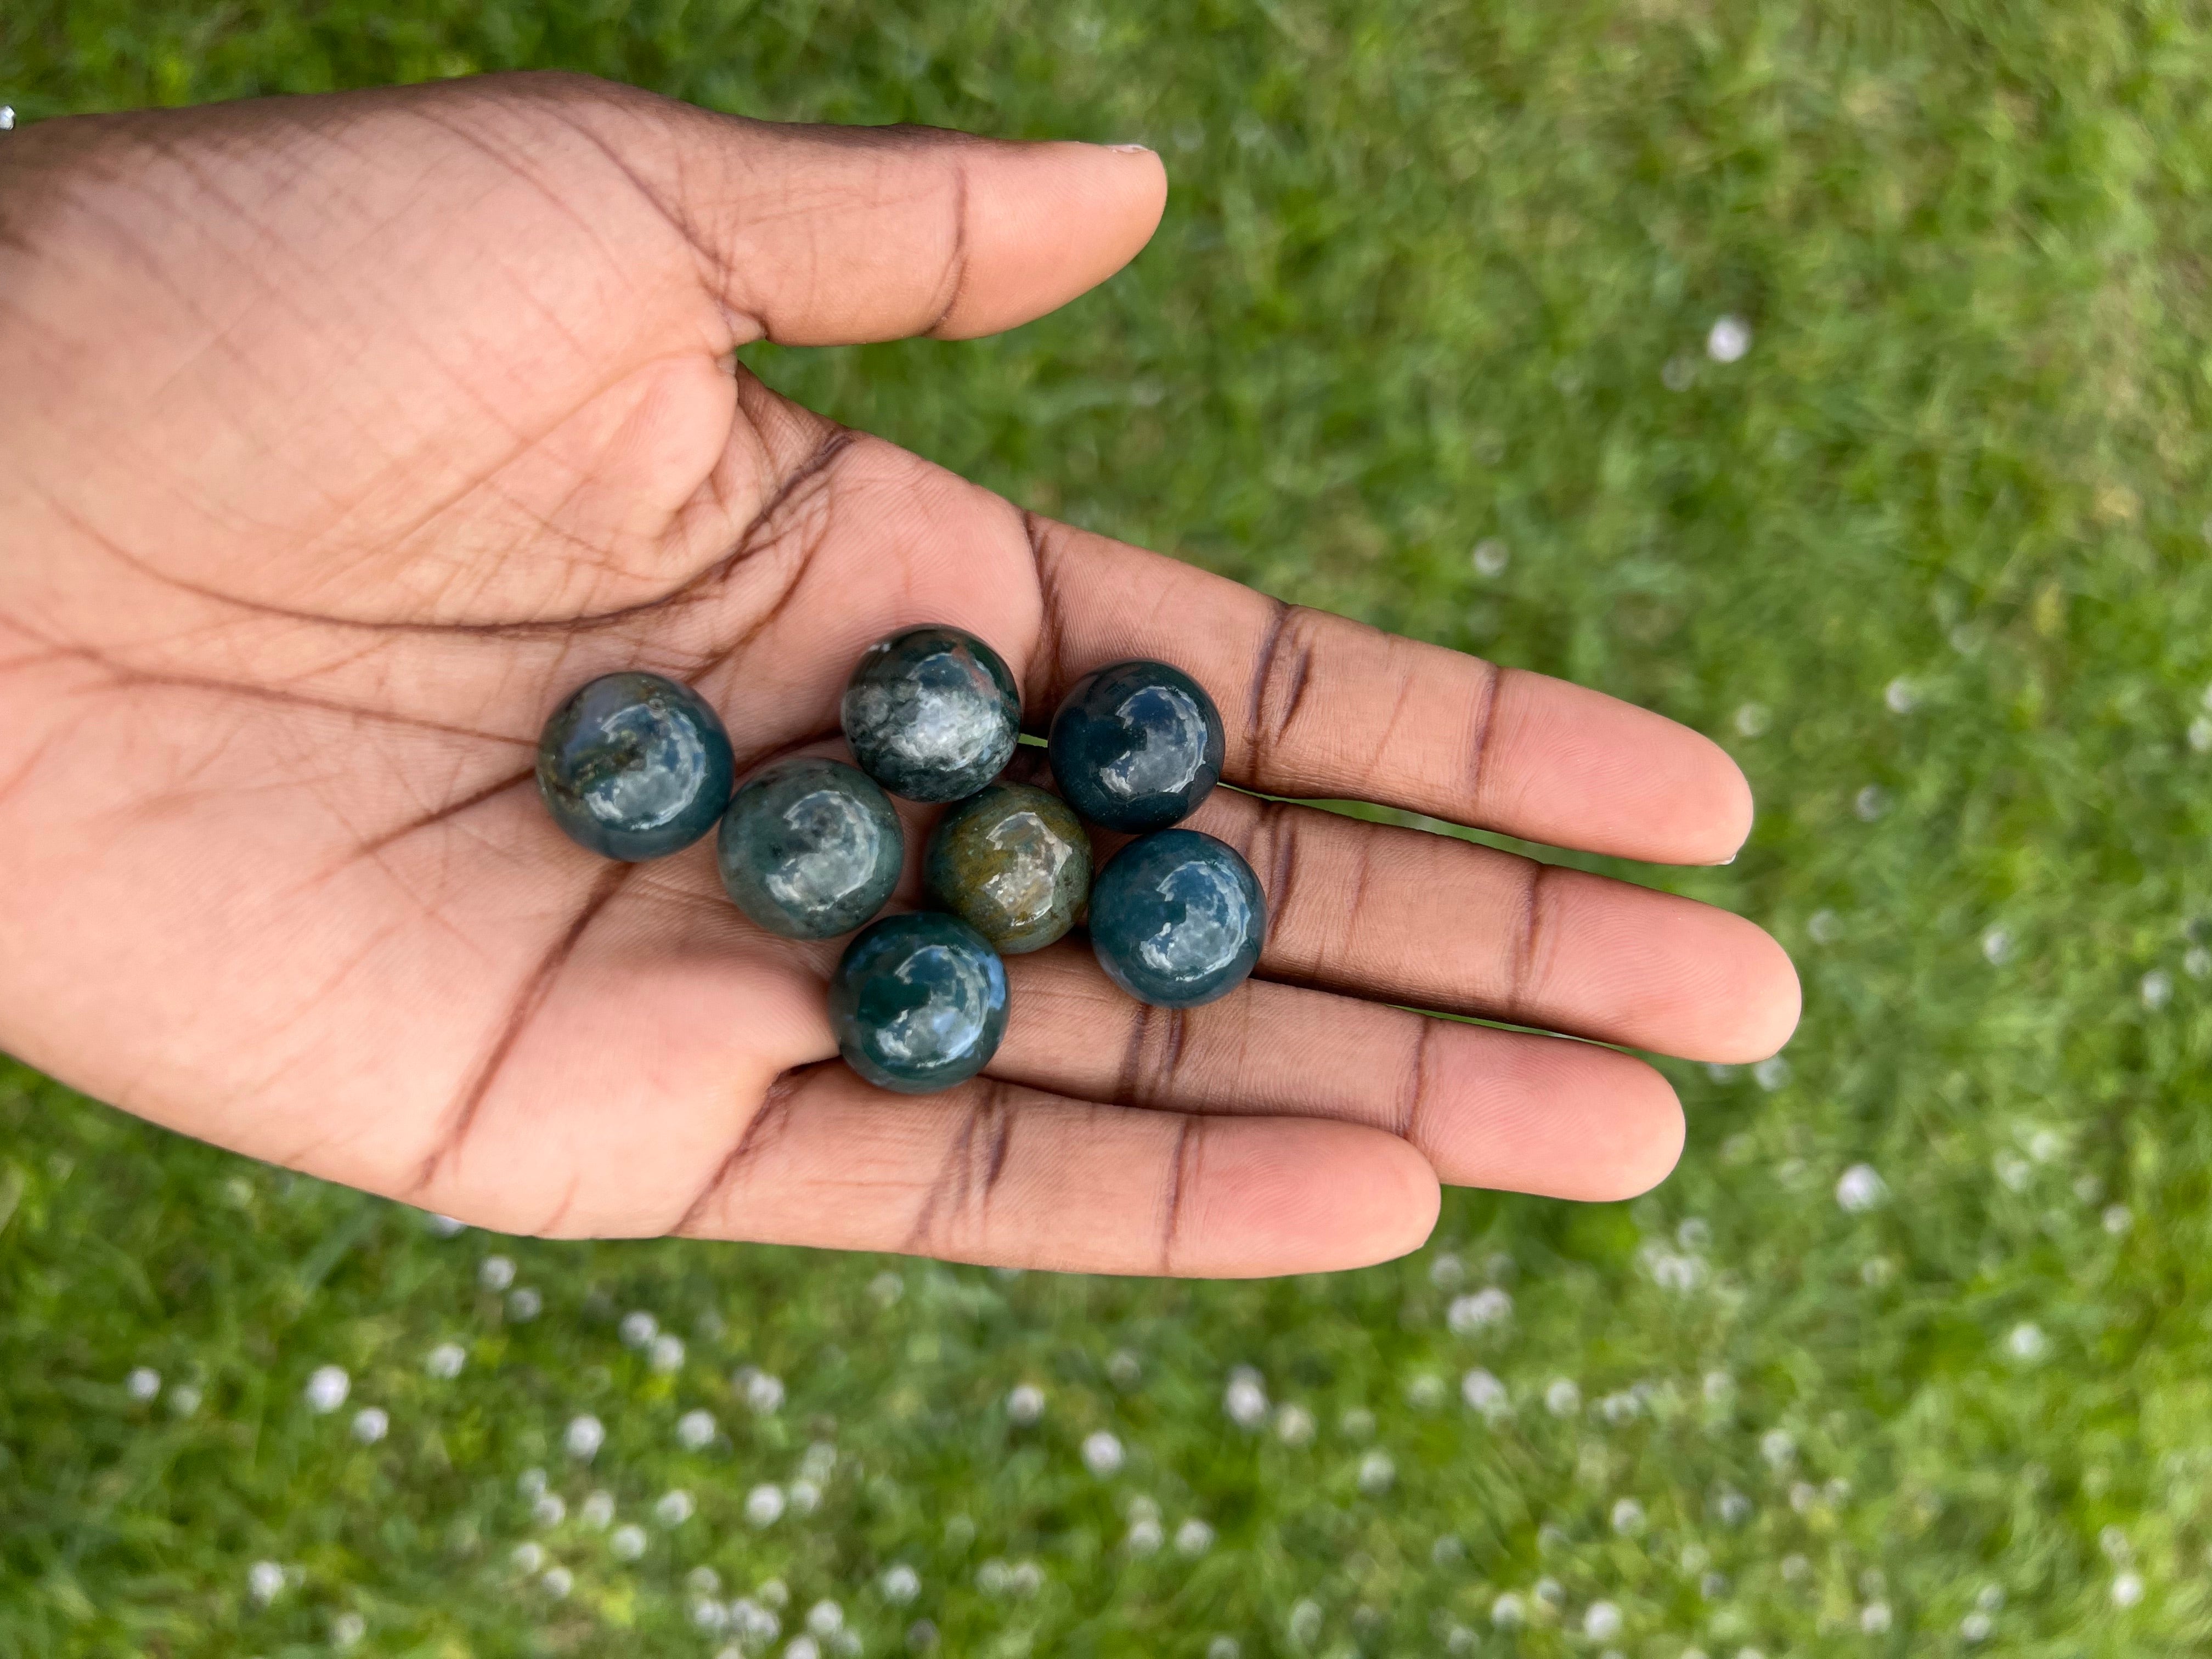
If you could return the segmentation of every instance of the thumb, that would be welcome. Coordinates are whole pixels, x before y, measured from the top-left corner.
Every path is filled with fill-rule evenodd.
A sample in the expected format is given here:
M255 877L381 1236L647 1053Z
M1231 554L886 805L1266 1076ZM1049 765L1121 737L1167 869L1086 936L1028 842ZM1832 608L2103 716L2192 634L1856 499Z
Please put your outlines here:
M857 343L918 335L960 339L1005 330L1048 313L1100 283L1130 261L1151 237L1164 209L1167 180L1158 155L1139 146L1002 142L930 128L797 126L727 118L676 106L664 187L675 191L672 207L708 263L741 336L792 344Z

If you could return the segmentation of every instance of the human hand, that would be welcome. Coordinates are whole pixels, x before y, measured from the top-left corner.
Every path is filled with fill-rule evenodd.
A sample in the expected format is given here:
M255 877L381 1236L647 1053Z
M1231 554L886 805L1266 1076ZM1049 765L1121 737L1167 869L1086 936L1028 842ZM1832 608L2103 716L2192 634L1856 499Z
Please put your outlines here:
M738 346L987 334L1053 309L1133 258L1158 222L1165 183L1148 151L747 124L588 80L525 77L42 124L0 141L0 1043L69 1082L186 1133L496 1229L562 1235L690 1233L1113 1272L1249 1275L1369 1263L1420 1243L1445 1181L1595 1199L1638 1192L1672 1167L1682 1119L1662 1076L1610 1048L1405 1012L1425 1006L1716 1061L1762 1057L1793 1028L1798 988L1785 956L1747 921L1681 899L1453 840L1218 790L1192 823L1243 849L1269 894L1272 932L1255 982L1188 1013L1146 1009L1115 991L1076 941L1008 961L1015 1012L988 1076L935 1097L878 1095L835 1062L822 989L838 949L763 935L720 891L709 842L643 866L601 862L558 833L531 785L538 727L569 690L601 672L641 666L695 684L723 714L741 767L836 737L837 692L865 645L906 623L941 620L981 635L1021 676L1033 723L1086 668L1128 655L1174 661L1210 687L1228 724L1228 781L1272 796L1365 799L1546 842L1658 861L1724 860L1748 831L1749 792L1728 757L1695 732L1592 692L1281 604L1180 563L1042 519L769 392L731 358Z

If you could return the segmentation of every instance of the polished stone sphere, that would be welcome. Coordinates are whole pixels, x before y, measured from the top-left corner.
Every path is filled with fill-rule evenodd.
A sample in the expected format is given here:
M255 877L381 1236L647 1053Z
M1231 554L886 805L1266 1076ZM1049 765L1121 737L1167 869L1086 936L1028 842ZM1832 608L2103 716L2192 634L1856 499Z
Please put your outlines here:
M823 939L849 932L870 920L889 899L902 868L904 840L897 813L882 789L852 765L826 757L792 757L775 762L748 780L734 795L717 831L718 865L725 890L748 917L772 933L794 939Z
M955 628L930 624L905 630L871 646L854 671L841 702L841 721L848 744L860 768L895 794L921 802L951 802L969 796L995 778L1012 756L1020 732L1019 690L1004 661L983 641Z
M828 1000L831 1024L843 1059L865 1081L902 1093L926 1093L948 1088L977 1074L994 1055L1004 1034L1009 1005L1005 963L981 935L956 917L934 912L888 916L864 929L846 949L831 979Z
M1191 813L1218 781L1224 753L1224 726L1212 699L1189 676L1167 664L1134 659L1101 668L1079 679L1063 699L1050 726L1048 756L1053 775L1065 799L1084 817L1105 828L1139 834L1165 828Z
M1097 957L1109 977L1139 1000L1163 1007L1188 1007L1212 1001L1232 989L1252 974L1266 932L1266 903L1260 884L1246 860L1227 845L1199 831L1167 830L1133 842L1107 863L1093 885L1088 924Z
M734 776L733 754L725 729L711 707L688 686L649 672L625 672L605 675L584 684L556 710L544 729L538 753L537 778L544 800L557 825L574 841L597 854L627 861L646 860L678 851L708 833L727 805Z
M969 923L1004 955L1033 951L1055 941L1070 931L1082 908L1090 884L1091 863L1089 841L1074 813L1057 797L1026 784L999 782L949 809L929 839L923 872L933 902Z

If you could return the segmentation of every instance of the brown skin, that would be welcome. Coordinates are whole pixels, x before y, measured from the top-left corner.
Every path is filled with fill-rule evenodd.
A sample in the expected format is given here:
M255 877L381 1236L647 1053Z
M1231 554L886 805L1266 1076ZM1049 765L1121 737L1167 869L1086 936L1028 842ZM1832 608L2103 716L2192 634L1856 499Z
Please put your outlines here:
M992 1077L921 1101L877 1096L833 1062L821 991L836 950L763 935L719 892L709 842L643 867L595 860L553 829L528 781L541 721L584 678L636 665L691 681L726 714L743 767L834 734L838 688L866 642L923 620L969 628L1004 653L1039 711L1089 666L1131 655L1175 661L1209 687L1228 722L1229 781L1273 795L1364 798L1555 844L1685 863L1729 858L1751 822L1742 777L1705 738L1596 694L1285 605L1172 561L1049 521L769 393L732 360L740 345L983 335L1063 304L1134 256L1160 215L1166 183L1149 152L746 124L580 78L533 76L43 124L0 140L0 1044L72 1084L185 1133L498 1229L567 1236L692 1233L1101 1271L1249 1275L1370 1263L1417 1246L1433 1222L1440 1180L1596 1199L1632 1194L1665 1175L1681 1142L1680 1107L1656 1071L1610 1048L1420 1018L1391 1004L1469 1012L1705 1060L1754 1060L1785 1040L1799 1004L1787 958L1750 923L1679 899L1457 842L1218 791L1193 823L1247 851L1275 918L1259 982L1188 1015L1131 1005L1072 940L1010 963L1017 1013Z

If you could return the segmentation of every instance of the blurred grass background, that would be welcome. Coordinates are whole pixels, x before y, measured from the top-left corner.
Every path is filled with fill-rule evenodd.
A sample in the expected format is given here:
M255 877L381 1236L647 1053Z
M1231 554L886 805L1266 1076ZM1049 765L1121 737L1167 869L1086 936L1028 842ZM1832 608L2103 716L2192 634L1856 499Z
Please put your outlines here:
M568 1245L490 1238L167 1138L23 1072L0 1073L0 1652L10 1656L883 1654L1105 1655L2179 1655L2212 1644L2212 1200L2205 1170L2212 573L2207 573L2212 20L2202 5L1786 0L1194 0L1182 5L614 0L11 0L0 17L0 94L26 122L68 112L562 64L756 115L1152 143L1175 180L1166 224L1133 268L1062 314L991 342L753 355L770 382L1050 513L1187 556L1291 598L1601 686L1715 734L1759 790L1759 830L1734 867L1662 878L1777 930L1805 973L1807 1018L1784 1060L1752 1071L1672 1066L1692 1121L1681 1170L1642 1201L1599 1208L1459 1194L1426 1252L1367 1273L1242 1286L1115 1283L693 1244ZM318 1412L309 1377L343 1367L345 1402ZM595 1458L570 1455L579 1417L604 1428Z

